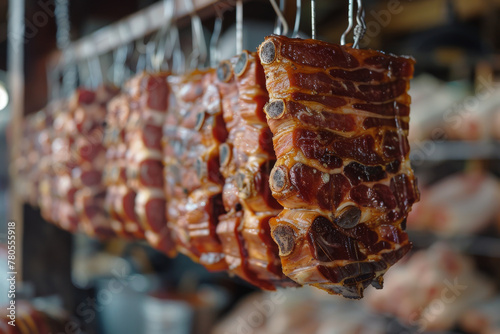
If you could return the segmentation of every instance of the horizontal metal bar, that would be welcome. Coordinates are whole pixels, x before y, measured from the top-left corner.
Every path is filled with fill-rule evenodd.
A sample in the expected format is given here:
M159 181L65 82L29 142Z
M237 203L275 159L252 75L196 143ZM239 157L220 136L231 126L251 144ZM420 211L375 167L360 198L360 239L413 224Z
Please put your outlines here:
M161 1L150 6L110 25L100 29L91 34L71 43L69 47L62 54L60 63L63 67L66 64L76 62L109 52L123 45L127 44L159 29L166 24L165 11L165 2ZM175 12L172 16L178 26L184 25L188 23L190 14L196 13L202 18L215 15L216 6L222 9L235 7L236 4L234 0L192 0L192 8L187 0L170 0L175 2Z

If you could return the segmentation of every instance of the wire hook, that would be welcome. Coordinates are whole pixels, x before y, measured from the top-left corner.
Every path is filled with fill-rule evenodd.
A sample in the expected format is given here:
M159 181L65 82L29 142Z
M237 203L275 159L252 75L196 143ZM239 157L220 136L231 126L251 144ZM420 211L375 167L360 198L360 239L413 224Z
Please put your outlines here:
M344 32L341 37L341 44L344 45L346 44L346 38L353 28L354 22L354 0L349 0L348 11L348 26Z
M315 0L311 0L311 35L312 39L316 39L316 9Z
M92 88L96 89L99 85L103 83L103 76L102 69L99 57L97 54L95 57L89 58L87 62L89 70L90 86Z
M356 16L354 13L354 0L349 0L348 13L348 27L344 32L341 37L341 44L344 45L346 44L346 38L349 33L354 29L354 33L353 40L354 38L353 48L357 48L361 39L362 39L366 30L365 15L365 11L363 5L362 0L356 0L357 6ZM354 27L354 23L354 19L356 19L356 26Z
M242 0L237 0L236 3L236 54L240 54L243 50L243 5Z
M112 81L118 86L124 82L125 78L125 67L128 54L130 49L129 45L126 44L113 51L113 58Z
M280 34L287 35L289 30L288 25L284 16L281 8L277 5L276 0L270 0L270 2L274 10L281 25L277 24L274 30L274 33L280 35ZM282 6L283 2L280 2L280 6Z
M202 23L200 18L195 11L194 7L193 0L186 1L188 7L188 11L191 17L191 24L193 40L192 47L192 52L189 58L189 65L191 68L195 68L202 64L206 63L207 54L206 43L204 35Z
M136 73L142 72L142 71L146 70L146 61L145 56L146 58L147 48L146 43L140 39L139 39L135 41L135 48L138 52L138 56L136 66Z
M354 29L354 42L353 46L354 48L358 48L360 40L362 39L366 31L365 15L365 11L362 2L362 0L357 0L358 9L357 10L356 20L357 24L355 28Z
M219 61L218 45L220 38L222 27L223 20L223 16L218 7L216 5L215 10L217 15L215 19L213 32L210 41L210 61L211 67L216 67Z
M179 31L177 25L173 25L170 31L169 38L170 36L170 43L172 43L167 50L167 59L172 59L172 67L177 73L181 73L185 71L185 58L180 42L180 38Z
M302 2L301 0L297 0L296 3L296 14L293 32L292 35L294 38L299 36L299 32L301 16L301 7Z
M163 0L164 13L165 23L161 28L155 35L153 39L157 47L156 51L153 56L152 61L152 67L155 72L161 70L164 64L168 71L168 62L165 62L167 44L167 40L169 35L168 33L174 21L173 14L175 10L175 1Z

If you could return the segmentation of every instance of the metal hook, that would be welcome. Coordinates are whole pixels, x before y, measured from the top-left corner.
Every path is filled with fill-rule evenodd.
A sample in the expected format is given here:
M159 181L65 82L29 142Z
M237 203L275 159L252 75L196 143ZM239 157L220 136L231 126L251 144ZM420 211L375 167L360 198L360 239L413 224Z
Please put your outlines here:
M288 25L282 11L278 5L277 6L276 0L270 0L270 2L274 10L281 25L277 24L274 31L275 34L280 34L287 35L288 33ZM281 29L282 26L282 31Z
M218 45L221 33L222 28L223 16L218 7L214 7L217 15L215 19L213 32L210 41L210 61L211 67L216 67L219 61Z
M311 35L312 39L315 39L316 37L316 11L315 0L311 0Z
M294 38L299 36L299 31L301 16L301 6L302 2L301 0L297 0L296 3L296 14L293 32L292 35Z
M96 89L103 81L102 66L101 68L100 60L98 55L88 59L87 61L89 72L90 83L90 87Z
M125 78L125 66L128 54L130 49L128 44L126 44L113 51L113 59L112 78L115 85L119 86L124 82Z
M243 50L243 5L242 0L237 0L236 5L236 54L240 54Z
M356 20L357 24L355 28L354 29L354 42L353 47L356 48L358 47L360 41L363 37L367 29L365 21L365 11L362 2L362 0L357 0L358 10L357 9Z
M171 45L167 49L167 58L172 60L172 67L177 73L181 73L185 71L185 58L180 42L180 38L179 31L176 25L172 25L174 26L171 28L169 36L171 37L170 40Z
M147 50L146 42L145 44L141 39L135 41L135 48L138 52L138 56L136 66L136 73L143 72L146 68L146 60L145 58Z
M165 62L166 54L167 40L169 35L168 32L174 20L173 15L175 11L175 1L163 0L164 12L164 16L166 24L162 26L160 30L156 33L153 39L155 44L157 45L157 49L153 56L152 61L152 66L154 71L158 71L161 70L163 65L164 65L168 71L168 62Z
M357 0L356 23L356 27L354 27L354 40L353 47L357 48L361 39L362 39L366 31L365 14L364 8L361 0ZM354 0L349 0L348 15L348 27L344 32L341 37L341 44L344 45L346 44L346 38L348 34L352 31L354 24Z
M348 25L347 29L344 32L341 37L341 44L344 45L346 44L346 38L347 36L351 31L353 27L354 23L354 0L349 0L348 11Z
M77 87L77 73L74 62L74 55L71 49L66 48L62 50L66 62L61 72L62 78L62 92L64 96L69 96Z
M57 64L52 63L54 62L49 62L47 66L47 72L48 94L49 100L54 100L58 97L60 96L61 86L59 79L60 77L60 66Z
M145 65L146 67L146 71L150 71L154 70L155 55L156 47L156 41L152 37L146 44L146 54L145 56L146 60Z
M190 0L185 3L189 6L187 11L190 12L191 20L192 36L193 34L192 52L189 58L189 66L192 68L196 68L201 64L205 63L207 56L206 42L205 40L202 23L200 17L195 13L194 7L193 0Z

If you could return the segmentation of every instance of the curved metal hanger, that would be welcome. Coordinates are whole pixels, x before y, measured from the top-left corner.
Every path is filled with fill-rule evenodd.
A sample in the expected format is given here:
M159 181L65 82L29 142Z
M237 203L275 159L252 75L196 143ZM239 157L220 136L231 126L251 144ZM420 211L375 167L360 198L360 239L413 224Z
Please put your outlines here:
M136 73L138 73L146 70L146 60L147 46L143 39L139 39L134 42L134 48L137 52L138 53L136 65L136 70L135 68Z
M279 24L276 24L274 31L275 34L281 35L287 35L289 30L288 25L285 18L283 14L284 4L283 0L280 0L280 6L277 5L276 0L270 0L270 2L277 16L277 17Z
M151 61L152 63L152 67L154 71L167 70L170 68L166 60L166 56L168 40L170 35L169 32L172 25L175 24L174 19L175 5L175 1L163 0L164 10L164 16L166 24L161 27L158 31L153 38L154 42L157 46L156 52L154 54Z
M301 17L302 2L301 0L297 0L296 3L296 14L295 18L294 27L292 34L293 39L294 38L299 37L299 32Z
M113 51L112 79L112 81L116 86L120 86L125 80L127 76L126 73L126 61L128 56L131 49L130 45L125 44Z
M354 34L353 38L354 42L353 44L353 48L359 47L359 42L363 37L366 31L365 15L365 11L363 5L362 0L356 0L357 6L356 16L354 13L354 0L349 0L348 13L348 27L344 32L341 37L341 44L344 45L346 44L346 38L348 34L352 31L354 27ZM356 28L354 25L354 19L356 19Z
M241 0L236 0L236 54L240 54L243 50L243 1Z
M61 85L59 80L61 76L60 72L61 72L60 66L58 64L54 64L54 62L49 62L47 66L46 76L47 84L48 101L57 99L60 95L61 91Z
M73 52L69 49L64 49L63 51L64 57L67 61L63 68L61 72L62 82L62 88L60 88L60 92L64 96L69 96L77 87L77 69L74 60L75 58Z
M204 35L202 23L200 18L194 10L193 0L186 1L191 18L192 40L193 40L192 47L192 51L188 58L188 66L192 69L199 67L201 65L205 65L207 58L207 52L205 36Z
M316 9L315 0L311 0L311 38L314 39L316 38Z
M100 84L104 83L104 79L100 59L98 55L95 55L87 60L87 64L89 69L90 87L94 89L97 89Z
M220 38L222 28L223 18L223 14L217 6L215 7L216 15L212 36L211 36L209 48L210 66L214 68L216 67L220 60L220 56L218 50L218 45Z

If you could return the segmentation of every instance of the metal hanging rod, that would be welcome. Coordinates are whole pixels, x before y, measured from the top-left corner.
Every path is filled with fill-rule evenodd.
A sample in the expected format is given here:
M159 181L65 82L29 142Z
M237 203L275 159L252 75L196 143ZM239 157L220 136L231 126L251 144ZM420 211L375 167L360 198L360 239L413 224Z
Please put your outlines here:
M86 59L107 53L133 41L145 36L159 29L166 24L165 19L165 2L161 1L131 15L110 25L100 29L91 34L71 43L63 52L60 65L65 65L74 62L79 62ZM195 13L202 18L216 16L216 6L226 8L234 8L237 3L233 0L192 0L193 6L188 5L185 0L171 0L175 2L175 13L171 16L178 26L188 25L191 14Z

